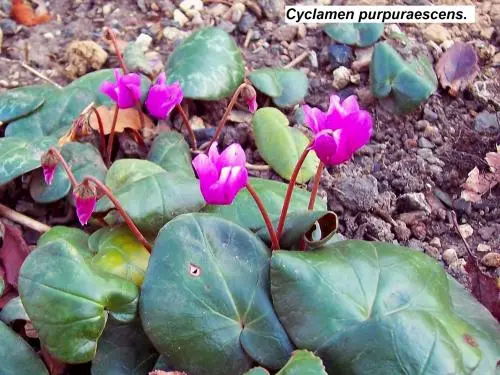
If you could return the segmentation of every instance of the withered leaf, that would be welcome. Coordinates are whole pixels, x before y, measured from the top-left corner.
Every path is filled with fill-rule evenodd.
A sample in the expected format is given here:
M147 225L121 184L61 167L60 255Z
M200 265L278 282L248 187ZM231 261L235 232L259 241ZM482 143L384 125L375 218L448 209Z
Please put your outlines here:
M137 130L141 130L141 123L139 114L137 108L129 108L127 109L120 109L118 113L117 123L115 129L115 133L121 133L128 128ZM99 106L97 110L102 120L103 124L104 134L110 134L115 110L115 106L108 108L105 106ZM99 131L99 125L96 114L93 111L89 119L89 123L93 130ZM144 114L145 128L151 128L155 126L152 121L148 116Z

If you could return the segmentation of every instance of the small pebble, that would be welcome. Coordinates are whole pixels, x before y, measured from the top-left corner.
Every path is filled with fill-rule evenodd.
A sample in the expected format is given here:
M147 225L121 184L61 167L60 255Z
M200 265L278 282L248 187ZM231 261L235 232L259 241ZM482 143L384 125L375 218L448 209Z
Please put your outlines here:
M458 261L458 256L456 250L452 248L449 248L444 251L442 255L442 258L447 265L450 265L455 262Z
M459 225L459 230L464 239L471 237L474 231L470 224L463 224L461 225Z
M350 82L351 75L351 71L347 68L343 66L339 67L333 71L333 80L332 85L335 90L340 90L346 87Z
M434 237L430 242L429 244L432 246L439 248L441 248L442 244L441 246L441 241L439 237Z
M102 9L102 12L104 16L108 15L111 11L112 7L112 4L105 4Z
M428 255L437 260L440 261L442 257L441 256L439 249L435 248L437 247L429 246L425 246L425 251Z
M175 9L173 13L173 17L174 21L179 27L183 27L189 20L183 12L178 9Z
M356 73L358 74L352 74L350 77L350 82L355 85L359 85L360 84L360 80L361 78L360 74Z
M183 0L179 5L179 7L187 16L191 18L193 17L204 8L204 3L200 0Z
M168 40L173 41L179 39L185 38L188 34L185 32L174 27L165 27L162 32L164 37Z
M495 268L500 267L500 254L498 253L491 252L482 257L481 262L484 266L491 267Z
M447 40L451 39L451 36L448 30L443 26L439 24L431 24L424 29L423 33L423 37L427 40L431 40L438 44L439 44Z
M309 60L313 68L318 68L319 64L318 65L318 60L317 55L315 51L311 51L309 55Z
M241 33L245 34L255 25L256 21L257 20L255 16L249 13L245 13L238 24L238 29Z
M299 24L297 27L297 37L300 39L302 39L306 37L307 33L307 29L304 24Z
M334 69L341 66L345 66L349 67L353 59L353 53L351 47L343 44L333 44L328 47L328 54L331 64Z
M491 251L491 246L490 246L486 244L480 243L477 247L477 252L482 253L487 253Z

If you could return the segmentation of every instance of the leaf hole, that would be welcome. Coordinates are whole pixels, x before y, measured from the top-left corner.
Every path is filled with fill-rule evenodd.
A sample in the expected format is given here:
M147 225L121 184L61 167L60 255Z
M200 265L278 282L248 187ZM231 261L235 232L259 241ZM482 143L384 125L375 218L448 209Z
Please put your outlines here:
M197 266L194 264L190 263L189 268L189 274L194 277L200 277L201 275L201 268Z

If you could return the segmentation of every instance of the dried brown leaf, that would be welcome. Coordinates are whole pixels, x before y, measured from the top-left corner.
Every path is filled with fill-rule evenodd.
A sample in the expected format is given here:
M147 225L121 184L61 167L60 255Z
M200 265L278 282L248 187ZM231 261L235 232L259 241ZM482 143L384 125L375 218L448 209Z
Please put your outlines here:
M20 229L4 220L0 220L0 237L2 240L2 244L0 248L0 263L3 267L5 274L5 279L9 285L17 289L17 285L20 267L30 252L30 249L24 240Z
M118 113L117 123L114 132L121 133L128 128L137 130L141 130L141 125L139 113L136 108L130 108L126 109L120 109ZM103 123L104 134L110 134L115 110L115 106L108 108L104 106L101 106L97 108ZM93 111L89 119L89 123L92 129L99 131L99 125L96 114ZM152 121L148 116L144 115L145 127L155 127Z
M478 300L482 304L489 310L496 319L500 321L500 287L498 278L491 277L481 272L478 266L474 260L469 260L466 265L465 268L471 278L471 283L472 293Z

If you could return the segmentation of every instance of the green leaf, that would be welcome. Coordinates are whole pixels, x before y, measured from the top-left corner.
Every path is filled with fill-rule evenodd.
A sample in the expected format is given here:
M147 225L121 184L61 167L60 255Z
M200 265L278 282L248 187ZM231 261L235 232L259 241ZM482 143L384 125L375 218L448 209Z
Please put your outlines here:
M97 254L92 258L92 267L114 275L132 282L139 287L142 284L149 259L149 253L130 231L126 225L118 227L106 227L102 228L90 236L88 243L90 248L94 250Z
M146 56L140 43L132 42L127 44L123 52L123 58L126 66L129 72L140 72L150 76L153 74L153 70L152 66Z
M20 297L15 297L8 302L2 309L0 312L0 319L3 323L7 324L11 324L13 322L17 320L21 320L28 321L30 320L26 313L21 301Z
M276 369L282 367L291 353L292 345L275 314L269 295L269 249L253 234L229 221L209 215L197 214L187 214L178 217L170 222L160 231L155 244L141 293L140 313L145 331L161 354L165 355L169 364L174 368L198 375L232 375L245 372L250 368L254 360L268 368Z
M209 205L205 207L204 212L212 213L231 221L237 224L255 231L265 226L262 216L255 202L246 189L242 189L239 193L231 205L223 206L215 206ZM250 182L260 197L272 221L279 219L285 196L288 185L281 182L258 178L250 178ZM310 192L295 186L288 212L289 215L297 211L302 211L307 209L310 197ZM314 210L326 210L326 204L318 198L315 203Z
M263 69L258 69L251 72L248 76L248 78L256 88L263 93L271 97L277 97L283 94L283 89L278 79L276 72L277 69L269 68L265 68Z
M5 137L0 139L0 186L28 172L40 167L41 163L41 157L57 140L51 137L35 138L31 140L14 137Z
M104 181L107 169L98 150L89 143L83 143L71 142L63 146L61 153L64 158L70 167L76 179L80 182L87 176L93 176L102 181ZM71 184L63 167L59 164L57 168L51 185L46 184L43 176L43 172L41 169L35 172L30 183L30 193L32 198L39 203L50 203L63 198L70 192Z
M53 356L64 362L71 363L83 363L92 360L96 350L97 342L105 326L108 312L121 321L131 321L135 317L138 299L138 289L133 283L93 270L87 262L88 258L82 255L86 251L78 250L65 240L54 240L37 247L26 259L20 271L19 282L19 293L25 309L40 337L41 342Z
M19 336L12 330L2 322L0 322L0 340L2 344L0 346L0 355L1 371L2 375L17 375L21 374L40 375L50 375L42 361L30 346Z
M5 135L9 137L14 136L32 140L44 136L51 136L60 137L68 131L72 123L92 101L97 105L111 105L111 100L99 91L99 86L106 80L115 82L113 70L107 69L87 74L62 89L54 89L44 94L45 101L39 110L10 123L6 130ZM150 86L150 82L146 77L142 77L142 82L143 98L144 98ZM25 88L25 90L30 90L31 86Z
M56 240L63 240L67 242L81 254L84 258L88 259L94 256L96 252L88 248L88 243L89 235L80 229L62 226L56 226L51 228L48 232L44 233L38 240L37 245L40 246Z
M258 367L254 368L245 373L244 375L270 375L270 373L265 369L261 367Z
M289 180L298 161L302 153L309 143L309 139L301 132L295 128L289 127L289 123L287 117L281 112L275 108L267 107L258 110L254 115L252 120L253 130L257 147L263 159L282 177ZM297 183L305 183L315 174L319 164L319 160L314 152L310 152L303 164L297 178Z
M98 344L96 355L92 362L91 375L147 375L155 364L158 354L153 347L143 330L140 321L124 324L111 319L107 324Z
M384 30L384 23L343 23L341 24L329 24L325 26L324 30L328 36L340 43L362 47L368 46L376 42L381 36Z
M193 33L180 44L169 57L167 64L167 77L169 84L178 80L183 89L184 97L205 100L218 100L230 96L244 80L244 62L241 53L234 40L226 32L219 28L208 27Z
M287 363L276 375L328 375L326 372L321 359L317 357L312 353L306 350L299 350L294 352L292 356Z
M179 133L171 131L169 132L162 133L156 137L152 145L147 158L150 161L157 164L165 170L171 173L178 174L190 177L195 177L191 162L191 156L190 149L183 136Z
M500 356L500 329L492 316L485 312L483 307L469 297L464 303L469 305L468 313L457 314L454 305L447 276L439 264L423 254L390 244L360 241L343 241L312 252L275 251L271 261L271 290L274 304L280 319L295 344L299 347L313 351L323 359L328 373L357 374L447 374L493 374ZM481 316L493 330L486 335L481 326L477 326L477 319L469 316Z
M56 90L53 86L47 85L34 85L36 86L22 87L7 91L0 95L0 124L9 122L27 115L37 110L45 101L45 94Z
M167 172L159 166L147 160L129 159L123 159L115 162L109 170L106 179L106 184L111 190L138 227L145 235L154 236L164 224L176 216L184 213L199 211L205 204L200 191L198 180L193 177L188 177L178 174ZM104 212L113 208L112 204L106 196L98 201L96 208L96 212Z
M372 57L370 78L372 86L372 92L375 97L382 98L391 94L399 110L403 112L408 112L417 107L423 101L429 97L437 88L437 79L427 58L421 56L410 63L406 62L389 44L385 43L376 43Z

